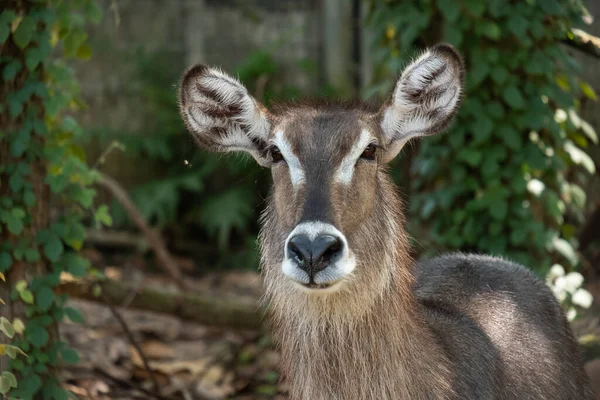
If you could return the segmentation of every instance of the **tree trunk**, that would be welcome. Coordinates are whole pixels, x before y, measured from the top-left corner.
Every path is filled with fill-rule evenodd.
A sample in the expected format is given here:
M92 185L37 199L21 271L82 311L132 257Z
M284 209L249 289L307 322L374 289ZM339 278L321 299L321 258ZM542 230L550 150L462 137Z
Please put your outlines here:
M3 107L0 117L0 198L14 199L15 195L11 190L9 183L9 174L5 168L23 161L29 166L31 171L27 178L32 187L36 204L26 209L26 213L31 217L30 221L26 224L22 233L18 235L11 234L4 224L0 233L0 246L8 244L8 251L21 239L33 239L38 231L47 228L49 224L49 188L44 183L46 168L44 161L36 156L32 156L32 152L27 150L18 159L11 154L10 144L14 136L21 128L28 113L34 110L38 118L44 120L44 104L38 97L32 96L23 106L23 112L16 118L12 118L8 110L9 104L7 100L9 93L14 93L21 90L29 77L36 76L41 80L43 76L43 68L41 62L35 70L30 72L25 66L25 51L16 46L12 34L0 48L0 60L9 57L20 61L22 68L13 79L8 81L2 79L0 85L0 103ZM23 309L23 304L19 301L12 301L10 297L11 289L15 282L23 279L29 282L35 277L48 273L48 265L42 256L39 262L16 261L13 256L13 264L6 274L7 284L0 283L0 296L6 303L5 309L9 312L2 310L1 314L12 320L18 318L26 321ZM3 0L3 9L12 9L18 14L27 14L32 6L32 0ZM31 143L36 142L36 146L41 146L42 138L32 133ZM57 326L49 326L48 331L52 337L57 335ZM6 368L6 357L0 357L0 372ZM7 340L4 336L0 335L1 340ZM5 66L3 60L2 64L2 71Z

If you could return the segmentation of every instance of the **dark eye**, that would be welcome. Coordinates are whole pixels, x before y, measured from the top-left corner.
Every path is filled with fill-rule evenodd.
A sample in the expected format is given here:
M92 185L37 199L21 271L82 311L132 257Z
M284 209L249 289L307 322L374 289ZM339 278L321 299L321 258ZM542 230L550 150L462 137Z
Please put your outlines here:
M270 152L273 163L277 163L284 160L283 156L280 151L276 146L272 146L269 151Z
M361 155L362 160L363 159L370 160L374 160L375 158L377 147L376 145L372 143L367 146Z

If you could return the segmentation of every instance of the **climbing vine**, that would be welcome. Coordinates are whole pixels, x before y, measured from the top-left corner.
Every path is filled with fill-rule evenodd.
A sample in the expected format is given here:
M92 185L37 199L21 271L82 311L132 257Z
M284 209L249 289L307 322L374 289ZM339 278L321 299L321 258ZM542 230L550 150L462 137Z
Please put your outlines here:
M84 132L69 113L83 105L78 99L78 86L67 60L75 58L86 60L92 55L85 30L86 21L99 22L102 12L95 0L4 0L0 16L0 187L0 272L8 283L0 286L0 293L5 293L2 314L11 317L2 319L3 333L12 338L12 344L1 347L0 353L10 356L9 371L0 385L0 394L15 398L65 399L69 394L60 386L56 372L61 363L77 363L78 354L59 338L57 325L65 316L75 322L83 322L82 315L75 309L65 306L67 297L55 291L63 273L79 276L85 275L90 265L88 260L78 254L85 239L84 218L90 215L95 192L90 186L98 176L87 167L84 152L74 142ZM98 221L110 222L104 206L91 215ZM49 214L50 204L58 205L59 211L56 216ZM2 289L10 286L9 298Z
M396 74L418 50L444 40L456 46L467 62L466 93L461 110L451 129L445 134L422 141L411 167L410 190L410 207L413 235L432 253L444 250L461 250L501 255L529 266L541 275L546 275L553 265L575 268L580 262L577 252L576 226L582 222L586 194L582 187L595 169L594 163L582 149L598 141L596 133L578 114L578 95L596 99L596 93L577 77L577 65L561 43L581 24L586 11L578 0L538 0L516 1L492 0L444 0L392 1L371 1L370 25L375 37L375 65L379 66L374 92L388 92Z

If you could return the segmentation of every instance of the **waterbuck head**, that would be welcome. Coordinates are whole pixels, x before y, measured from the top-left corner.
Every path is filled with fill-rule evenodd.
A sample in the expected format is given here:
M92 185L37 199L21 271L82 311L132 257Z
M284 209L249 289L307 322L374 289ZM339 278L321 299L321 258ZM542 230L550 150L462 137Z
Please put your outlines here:
M380 109L372 109L360 104L292 104L268 110L252 97L240 82L217 69L199 65L188 70L182 79L179 95L180 112L188 128L200 146L209 150L223 152L244 151L252 155L260 165L272 169L273 189L263 220L261 239L263 267L268 287L299 305L298 299L350 298L361 287L378 291L390 283L405 241L399 200L387 175L385 165L394 158L410 138L438 134L448 125L456 111L462 94L463 66L461 58L453 48L447 45L438 45L428 50L408 66L401 75L389 100Z

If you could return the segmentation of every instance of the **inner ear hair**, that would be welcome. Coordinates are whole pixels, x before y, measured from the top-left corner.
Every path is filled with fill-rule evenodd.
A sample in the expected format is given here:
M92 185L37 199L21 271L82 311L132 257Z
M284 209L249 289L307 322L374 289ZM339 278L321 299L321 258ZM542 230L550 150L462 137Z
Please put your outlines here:
M264 159L266 144L270 125L266 109L252 97L242 83L218 69L208 67L204 65L196 65L188 70L182 79L179 90L179 105L181 114L188 129L195 138L198 144L208 150L225 152L232 151L245 151L249 153L262 165L266 165L268 161Z
M393 158L404 144L413 137L432 135L440 132L448 126L457 110L462 97L464 77L464 63L457 51L452 46L445 44L440 44L429 49L407 66L401 75L397 83L390 99L383 107L380 113L381 119L381 126L387 138L389 147L392 151L387 158Z

